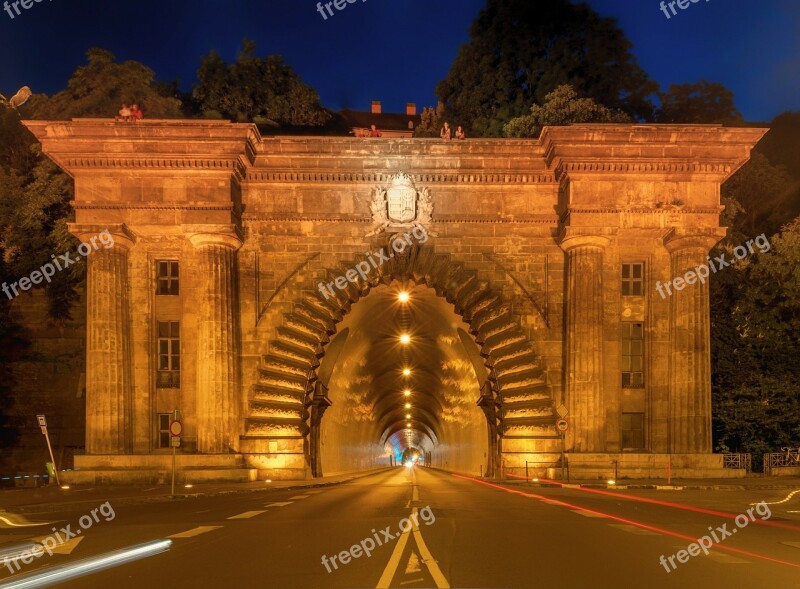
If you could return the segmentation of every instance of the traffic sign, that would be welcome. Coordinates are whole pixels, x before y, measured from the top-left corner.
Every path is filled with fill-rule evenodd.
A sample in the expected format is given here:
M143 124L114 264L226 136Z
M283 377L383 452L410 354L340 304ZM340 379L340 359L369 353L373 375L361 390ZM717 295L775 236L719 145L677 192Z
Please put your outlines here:
M180 447L181 442L181 438L177 436L173 436L170 438L170 442L171 440L170 446L174 448Z
M177 437L182 435L182 422L178 420L172 420L169 425L169 431L171 436Z
M564 432L568 430L569 424L567 420L562 418L557 421L556 424L557 429L561 432Z
M568 409L567 408L564 404L560 404L556 409L557 414L560 418L564 418L566 417L568 413Z

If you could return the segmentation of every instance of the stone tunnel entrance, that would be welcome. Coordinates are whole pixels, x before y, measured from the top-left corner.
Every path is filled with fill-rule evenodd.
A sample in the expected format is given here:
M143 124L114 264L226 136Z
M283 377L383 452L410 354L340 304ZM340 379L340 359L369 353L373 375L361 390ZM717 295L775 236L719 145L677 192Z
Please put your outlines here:
M185 425L176 463L191 480L296 479L391 464L412 447L432 466L491 476L524 473L527 463L550 468L559 462L562 438L556 430L556 416L565 416L569 426L562 441L571 467L597 479L599 463L631 477L650 476L669 464L674 476L720 476L723 457L711 453L709 285L704 282L659 297L657 288L700 264L723 235L719 186L742 166L765 130L716 126L592 124L544 128L538 140L361 139L340 137L262 137L254 125L214 121L145 120L133 125L98 119L26 122L49 156L75 179L73 236L87 240L104 231L114 237L114 247L86 258L86 446L69 478L73 483L162 481L171 465L164 425L179 408ZM394 234L423 226L431 237L378 264L368 264L365 253L388 247ZM363 277L352 274L359 263L368 265Z

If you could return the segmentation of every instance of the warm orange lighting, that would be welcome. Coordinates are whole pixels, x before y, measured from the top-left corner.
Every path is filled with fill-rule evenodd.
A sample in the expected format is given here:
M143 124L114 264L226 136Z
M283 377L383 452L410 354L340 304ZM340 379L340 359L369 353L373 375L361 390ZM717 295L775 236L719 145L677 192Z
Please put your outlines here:
M411 395L411 391L408 389L404 390L404 396L409 396Z
M410 335L406 334L402 334L400 337L400 343L406 345L410 343Z
M406 418L409 419L411 418L411 415L410 414L406 414Z
M410 409L411 408L411 404L410 403L406 403L405 406L406 409Z
M404 376L408 376L411 374L411 370L408 368L404 368L406 369L403 369L402 373Z
M410 298L409 292L403 291L398 294L398 298L399 302L404 303L408 302Z

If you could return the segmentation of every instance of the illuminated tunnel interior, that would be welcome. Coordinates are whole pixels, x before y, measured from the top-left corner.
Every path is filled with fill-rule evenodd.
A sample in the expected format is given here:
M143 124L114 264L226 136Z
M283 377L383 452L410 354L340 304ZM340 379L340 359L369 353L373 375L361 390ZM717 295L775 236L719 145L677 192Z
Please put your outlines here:
M454 471L478 474L487 467L488 431L485 415L477 405L480 389L488 377L477 346L468 332L468 327L445 299L428 286L396 283L378 287L355 304L338 327L337 333L327 348L318 372L319 378L328 388L332 404L322 419L320 433L321 472L330 475L402 463L404 454L416 452L427 465Z

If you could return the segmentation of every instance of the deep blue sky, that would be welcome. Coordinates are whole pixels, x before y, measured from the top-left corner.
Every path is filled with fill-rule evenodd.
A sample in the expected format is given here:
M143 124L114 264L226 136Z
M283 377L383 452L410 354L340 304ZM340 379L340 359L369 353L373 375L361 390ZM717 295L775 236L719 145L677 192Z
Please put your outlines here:
M71 72L84 61L86 48L97 46L111 50L119 60L134 59L149 65L161 80L180 78L186 88L193 82L200 56L215 48L228 60L234 60L243 36L257 40L259 54L279 53L318 91L327 107L367 109L371 99L383 100L385 111L401 111L408 100L426 106L435 103L435 83L445 77L460 45L468 40L468 28L485 0L360 0L325 21L316 10L316 0L134 0L126 3L107 0L43 0L13 19L0 11L0 50L3 56L0 72L0 92L7 95L26 83L36 92L52 93L64 87ZM634 52L643 68L662 85L706 79L723 83L735 92L737 105L749 121L767 121L784 110L800 110L800 0L702 0L668 20L659 9L659 0L589 0L601 15L616 17L634 46Z

